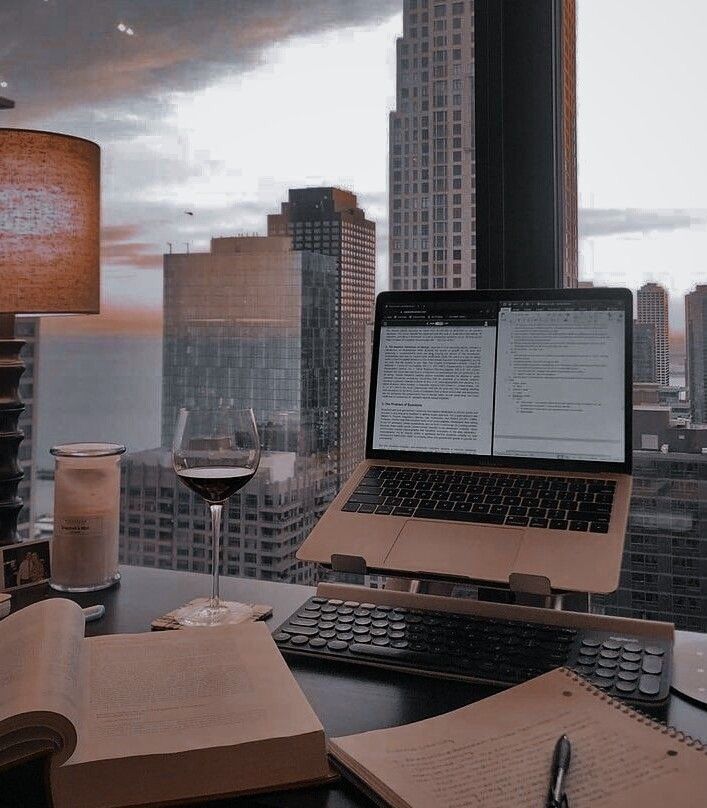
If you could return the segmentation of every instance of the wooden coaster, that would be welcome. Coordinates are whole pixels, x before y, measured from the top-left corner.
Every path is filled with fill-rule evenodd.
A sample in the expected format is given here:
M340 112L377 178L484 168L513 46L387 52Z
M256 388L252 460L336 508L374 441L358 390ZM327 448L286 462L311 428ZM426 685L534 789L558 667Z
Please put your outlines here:
M267 605L248 604L226 601L230 606L231 613L229 618L220 625L232 625L266 619L272 615L272 607ZM204 605L208 603L209 598L197 598L164 615L153 620L151 624L152 630L166 630L179 629L185 627L178 623L174 614L186 606Z

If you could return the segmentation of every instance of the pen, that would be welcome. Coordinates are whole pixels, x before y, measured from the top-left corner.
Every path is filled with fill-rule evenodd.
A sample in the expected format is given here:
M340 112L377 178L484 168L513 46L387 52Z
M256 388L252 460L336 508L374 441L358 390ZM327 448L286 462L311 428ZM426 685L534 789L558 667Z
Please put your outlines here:
M562 735L558 740L555 747L551 771L551 775L547 803L547 808L562 808L568 806L567 798L564 792L564 780L569 770L571 755L571 745L567 735Z

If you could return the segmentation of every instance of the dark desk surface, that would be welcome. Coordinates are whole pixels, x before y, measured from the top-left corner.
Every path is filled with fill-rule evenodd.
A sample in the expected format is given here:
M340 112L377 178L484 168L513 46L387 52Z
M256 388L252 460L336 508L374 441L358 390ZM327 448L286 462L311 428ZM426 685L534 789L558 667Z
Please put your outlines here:
M458 708L495 692L493 688L438 679L413 676L398 672L302 659L289 661L290 668L330 737L409 723ZM98 593L72 596L81 606L105 603L107 615L101 620L87 624L87 635L142 632L150 630L150 621L195 597L207 595L210 590L210 575L135 567L122 567L123 579L118 587ZM227 599L272 605L274 615L267 622L272 631L314 592L310 587L224 577L221 582L222 596ZM218 802L218 806L285 808L369 808L372 804L342 781L337 786L245 799ZM667 709L659 718L707 742L707 713L673 693ZM18 608L37 599L58 595L48 588L15 594L13 601Z

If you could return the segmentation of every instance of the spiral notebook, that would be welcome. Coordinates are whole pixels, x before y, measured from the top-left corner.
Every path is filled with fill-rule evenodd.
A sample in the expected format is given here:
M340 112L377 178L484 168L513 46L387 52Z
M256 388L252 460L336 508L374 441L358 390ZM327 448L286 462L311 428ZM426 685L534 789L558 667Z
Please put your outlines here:
M343 771L379 804L402 808L500 808L545 805L554 746L559 736L565 733L572 741L572 761L566 787L570 808L665 808L668 804L681 808L703 808L707 803L707 750L703 744L652 720L601 692L571 671L562 668L458 710L409 725L330 740L330 754Z

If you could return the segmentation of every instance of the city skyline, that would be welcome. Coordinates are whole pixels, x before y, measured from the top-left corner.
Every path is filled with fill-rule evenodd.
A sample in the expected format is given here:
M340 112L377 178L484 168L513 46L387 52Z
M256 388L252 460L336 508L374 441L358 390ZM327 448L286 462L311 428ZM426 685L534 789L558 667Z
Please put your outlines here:
M104 146L104 306L100 317L45 321L46 332L161 333L161 256L170 240L179 248L205 249L210 236L254 231L286 187L316 184L352 186L378 227L378 280L385 278L387 117L395 104L395 40L402 32L402 2L304 2L296 14L283 14L283 3L213 3L212 23L192 14L191 3L132 3L133 38L117 31L118 13L104 4L83 15L64 43L50 36L62 14L78 14L77 0L53 0L27 15L18 0L8 0L0 14L5 29L13 31L0 71L18 108L3 111L2 125L54 128L97 139ZM693 105L676 106L695 84L701 62L695 35L705 11L695 3L677 2L667 18L658 3L578 2L579 189L582 278L593 277L596 283L625 283L635 289L648 279L664 283L671 293L671 321L679 337L684 319L682 297L698 279L701 255L707 254L706 199L701 196L695 174L707 173L701 150L683 148L683 132L703 130L685 117L702 115ZM681 30L680 56L668 72L645 59L651 44L665 27ZM676 114L645 125L650 104L621 106L623 98L644 99L649 86L666 93L672 76L678 81L668 97ZM327 99L326 110L300 109L295 88L320 85ZM638 95L627 90L635 74L626 64L642 64L644 78ZM270 120L274 114L288 132L288 144L271 148L277 133ZM652 159L669 142L682 143L667 162ZM342 166L341 139L352 145ZM346 99L336 99L335 86L347 86ZM342 116L357 122L354 127L340 127ZM614 23L608 31L601 23L609 13ZM49 86L45 78L50 70L55 79ZM86 67L98 72L88 81Z

